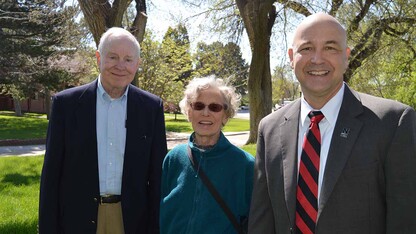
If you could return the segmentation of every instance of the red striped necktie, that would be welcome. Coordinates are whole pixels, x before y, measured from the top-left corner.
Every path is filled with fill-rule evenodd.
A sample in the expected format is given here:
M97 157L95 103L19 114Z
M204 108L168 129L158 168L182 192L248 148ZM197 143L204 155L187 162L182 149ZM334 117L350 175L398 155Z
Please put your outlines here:
M315 228L318 209L318 180L320 159L321 137L318 123L325 117L320 111L311 111L308 115L311 122L310 126L303 143L302 148L301 160L299 168L299 173L297 191L296 216L296 233L299 234L311 234L315 232Z

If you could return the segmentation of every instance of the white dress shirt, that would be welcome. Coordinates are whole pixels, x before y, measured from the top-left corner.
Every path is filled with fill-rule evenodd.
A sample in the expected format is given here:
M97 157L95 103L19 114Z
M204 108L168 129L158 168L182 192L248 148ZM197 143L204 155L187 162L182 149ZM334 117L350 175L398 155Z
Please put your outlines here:
M301 109L299 123L298 146L298 170L301 160L302 146L306 132L307 132L310 124L310 119L307 114L311 111L321 111L325 117L319 122L319 126L321 137L320 167L319 171L318 184L318 206L319 204L319 200L323 178L325 168L329 149L333 133L339 112L342 103L345 86L344 83L335 96L330 99L320 110L315 110L308 104L303 95L301 99Z
M126 129L125 124L126 120L127 100L128 87L120 98L115 99L111 98L103 87L99 76L97 92L96 117L96 121L98 152L99 181L100 191L100 195L120 195L121 193L122 176L124 159L126 136Z

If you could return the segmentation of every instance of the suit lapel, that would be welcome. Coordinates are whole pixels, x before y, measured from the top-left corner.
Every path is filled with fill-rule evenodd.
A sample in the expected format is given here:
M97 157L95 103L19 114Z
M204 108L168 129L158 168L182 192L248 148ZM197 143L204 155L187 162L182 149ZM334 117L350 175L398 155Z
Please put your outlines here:
M363 112L362 104L357 96L356 98L349 88L345 85L344 97L332 137L328 154L320 196L319 204L318 219L324 208L347 162L360 131L362 127L363 123L355 117Z
M280 127L279 137L282 142L282 148L283 156L282 154L283 174L285 197L287 208L291 223L294 223L295 218L296 202L297 168L297 143L298 133L300 105L299 99L287 112L285 115L285 121Z

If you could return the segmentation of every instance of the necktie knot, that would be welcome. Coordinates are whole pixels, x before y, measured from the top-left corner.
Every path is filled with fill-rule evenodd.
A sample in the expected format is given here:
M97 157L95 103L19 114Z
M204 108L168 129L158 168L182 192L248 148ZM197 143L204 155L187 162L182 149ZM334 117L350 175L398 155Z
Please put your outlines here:
M310 112L309 112L308 116L310 119L311 123L318 124L324 117L323 113L320 111L312 111Z

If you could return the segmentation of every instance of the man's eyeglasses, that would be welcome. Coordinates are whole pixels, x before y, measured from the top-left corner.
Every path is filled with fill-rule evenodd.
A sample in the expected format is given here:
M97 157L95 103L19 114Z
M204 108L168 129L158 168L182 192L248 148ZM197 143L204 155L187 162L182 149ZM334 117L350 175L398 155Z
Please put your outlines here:
M225 104L223 105L215 103L211 103L208 105L203 104L205 103L199 102L194 102L190 104L193 110L195 110L199 111L205 109L206 106L208 106L208 109L213 112L219 112L223 110L227 110L228 106Z

